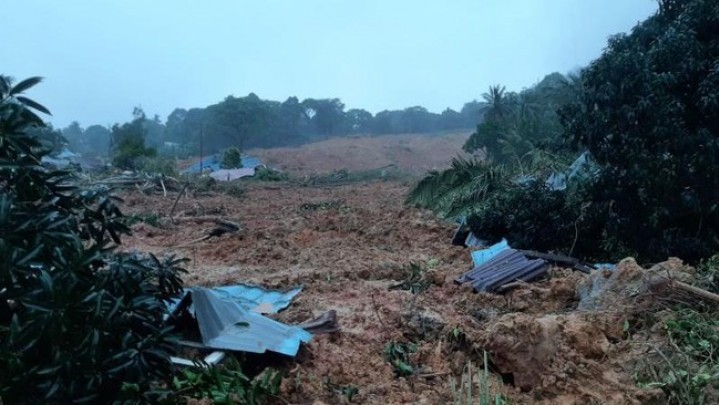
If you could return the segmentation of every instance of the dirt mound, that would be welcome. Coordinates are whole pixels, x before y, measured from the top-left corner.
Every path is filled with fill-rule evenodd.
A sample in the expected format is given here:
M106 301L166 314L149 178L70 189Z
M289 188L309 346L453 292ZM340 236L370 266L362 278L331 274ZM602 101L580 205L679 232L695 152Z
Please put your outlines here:
M467 155L461 150L472 131L464 131L432 135L422 134L406 134L371 137L336 138L297 147L290 147L267 149L259 149L248 151L251 155L257 156L268 165L299 175L307 175L330 172L345 169L351 171L359 171L376 169L393 165L402 172L416 175L420 175L432 170L448 167L454 157Z

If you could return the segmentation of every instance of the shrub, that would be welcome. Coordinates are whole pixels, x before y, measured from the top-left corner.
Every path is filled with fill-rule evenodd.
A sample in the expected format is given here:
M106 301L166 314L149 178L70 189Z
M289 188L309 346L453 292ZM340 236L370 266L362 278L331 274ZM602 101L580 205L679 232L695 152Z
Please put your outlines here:
M160 384L172 371L169 355L173 353L175 339L171 330L163 326L166 303L182 289L180 260L118 253L113 250L120 242L120 235L128 231L117 205L119 200L102 188L84 189L74 186L71 172L43 169L39 160L48 153L26 130L44 123L30 108L43 112L47 111L44 107L21 96L21 92L37 83L40 79L28 79L11 88L6 78L0 77L0 256L0 379L0 398L7 403L41 402L50 403L133 401L153 401L161 397Z
M221 164L221 168L226 169L230 169L241 168L243 167L242 162L241 156L241 152L238 148L234 147L230 147L224 151L222 158Z
M270 397L275 396L279 393L282 376L279 372L266 367L257 377L251 378L244 374L238 361L232 357L220 365L197 369L185 369L173 381L173 388L181 395L198 399L209 398L216 404L234 404L238 403L252 405L264 403Z
M255 170L255 176L250 178L253 180L269 182L285 181L289 180L289 174L275 170L265 167L257 167Z
M178 171L174 159L165 158L157 156L152 157L141 157L136 160L136 168L149 174L160 174L171 177L178 177Z

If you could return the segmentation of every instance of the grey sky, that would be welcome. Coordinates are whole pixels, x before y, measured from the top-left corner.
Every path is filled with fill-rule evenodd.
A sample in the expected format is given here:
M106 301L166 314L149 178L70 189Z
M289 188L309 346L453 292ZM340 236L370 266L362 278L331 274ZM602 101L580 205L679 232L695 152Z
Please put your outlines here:
M39 74L47 80L30 94L54 112L53 124L63 126L76 119L84 126L128 121L133 106L141 105L149 115L158 113L164 120L174 107L203 107L230 95L243 96L253 91L264 99L284 100L292 94L302 98L340 97L348 108L365 108L372 112L421 104L434 112L449 107L459 110L464 102L479 98L490 84L501 83L514 90L529 86L551 71L568 72L598 57L609 35L628 30L657 10L655 0L304 0L196 0L5 0L0 22L7 40L0 47L1 73L23 78Z

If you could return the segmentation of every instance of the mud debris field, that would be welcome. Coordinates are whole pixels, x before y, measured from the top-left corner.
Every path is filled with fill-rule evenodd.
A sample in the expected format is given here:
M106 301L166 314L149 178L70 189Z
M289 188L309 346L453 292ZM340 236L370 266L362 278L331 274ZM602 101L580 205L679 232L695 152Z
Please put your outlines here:
M631 378L635 367L651 350L646 341L661 340L661 331L646 328L633 334L625 326L636 323L648 312L662 316L652 299L642 299L642 278L648 273L630 260L621 263L615 274L588 276L565 269L553 268L547 280L525 285L504 295L476 294L452 281L472 266L468 249L449 245L455 225L437 220L433 214L402 205L410 184L379 181L332 187L309 187L280 183L247 183L240 199L221 194L188 196L177 203L174 225L167 217L175 198L129 192L123 195L126 214L157 216L156 227L142 221L133 225L133 236L124 240L123 249L177 254L191 259L185 284L211 286L243 282L283 289L303 284L304 289L291 306L276 317L289 324L300 323L330 310L336 310L342 332L336 335L318 335L285 365L282 398L290 403L347 403L351 396L353 403L452 403L453 393L449 379L459 381L469 362L477 366L486 350L489 358L491 391L514 403L580 404L661 402L661 391L639 389ZM413 368L412 375L400 377L382 354L388 342L416 343L417 350L406 358ZM430 286L419 293L389 288L405 279L411 262L427 268L423 277ZM186 245L201 237L216 216L241 224L241 232ZM601 283L612 299L598 299L586 290ZM668 264L677 272L692 272L676 260ZM626 286L634 282L633 294L627 294Z

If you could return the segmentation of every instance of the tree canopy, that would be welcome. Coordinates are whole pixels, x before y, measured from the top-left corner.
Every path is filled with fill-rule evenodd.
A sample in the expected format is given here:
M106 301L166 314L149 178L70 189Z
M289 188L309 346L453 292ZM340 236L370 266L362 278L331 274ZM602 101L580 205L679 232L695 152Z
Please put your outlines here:
M675 255L693 263L719 250L719 58L719 3L713 0L662 0L658 13L635 27L631 33L612 37L602 55L576 76L549 75L536 86L516 94L494 85L486 95L485 119L464 147L470 151L484 147L490 161L457 163L445 173L435 173L417 186L408 201L447 214L462 213L475 233L491 242L507 236L514 247L551 250L602 260L616 260L629 255L648 261L662 260ZM584 152L589 169L578 175L576 170L562 169L574 174L560 187L548 180L550 165L528 165L522 157L540 154L551 158L546 162L563 163L569 151ZM513 181L494 182L486 165L502 165ZM451 186L437 184L440 178L451 180Z
M168 302L182 290L180 260L115 252L121 235L129 231L115 199L105 187L80 188L72 172L46 169L39 164L49 150L30 132L45 125L37 113L50 114L45 107L25 97L22 93L41 81L37 77L14 84L0 75L0 223L0 343L0 396L6 403L110 403L114 402L157 403L172 374L170 359L177 337L162 323Z

